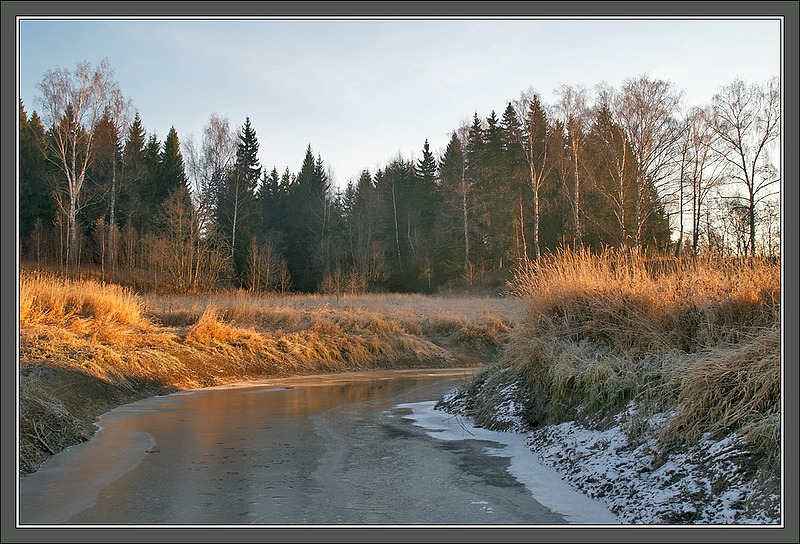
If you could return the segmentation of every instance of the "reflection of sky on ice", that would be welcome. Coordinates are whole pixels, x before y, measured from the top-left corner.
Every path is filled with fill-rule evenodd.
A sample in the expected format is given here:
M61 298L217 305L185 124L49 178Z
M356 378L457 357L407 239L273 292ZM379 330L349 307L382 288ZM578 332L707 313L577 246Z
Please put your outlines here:
M435 410L435 401L397 405L401 408L411 409L412 414L402 416L414 421L416 425L425 428L432 437L443 440L463 440L467 439L488 441L499 443L500 447L486 447L487 453L510 458L509 472L519 481L527 487L538 502L556 512L562 514L570 524L616 524L621 522L601 503L578 492L565 483L558 472L551 468L540 464L525 443L526 438L524 434L492 431L472 426L469 421L462 417Z

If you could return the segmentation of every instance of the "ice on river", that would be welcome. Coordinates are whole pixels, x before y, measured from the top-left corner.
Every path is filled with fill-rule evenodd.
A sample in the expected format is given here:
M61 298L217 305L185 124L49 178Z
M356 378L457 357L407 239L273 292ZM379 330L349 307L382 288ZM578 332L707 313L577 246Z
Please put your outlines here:
M535 500L550 509L560 514L571 524L596 525L619 524L619 520L604 504L577 491L564 481L557 471L538 462L527 445L525 434L493 431L472 426L469 420L460 416L435 410L436 401L423 402L402 404L397 407L408 409L411 413L404 416L426 430L430 436L442 440L477 440L498 443L499 447L487 446L486 450L489 454L510 458L509 472L530 491Z

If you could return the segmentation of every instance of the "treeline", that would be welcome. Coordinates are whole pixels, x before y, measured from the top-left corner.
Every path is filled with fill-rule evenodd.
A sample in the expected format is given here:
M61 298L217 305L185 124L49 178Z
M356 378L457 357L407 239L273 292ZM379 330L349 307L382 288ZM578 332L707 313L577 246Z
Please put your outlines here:
M146 289L194 292L218 288L241 288L255 291L358 292L381 290L430 292L454 280L472 282L480 273L514 267L560 249L622 247L655 254L671 253L778 254L778 208L773 198L779 178L769 159L769 147L779 136L780 103L777 81L755 86L736 81L721 89L711 106L685 109L671 83L640 76L626 81L619 90L600 85L593 93L581 87L560 87L556 104L545 106L533 89L506 104L501 114L477 115L454 130L446 148L437 158L424 140L418 159L399 156L374 172L366 171L339 189L309 144L299 171L269 169L260 164L257 132L248 119L236 130L223 115L211 114L200 141L181 141L173 127L162 143L155 134L146 134L131 101L123 97L106 61L96 68L81 63L75 71L51 70L40 82L42 114L20 107L19 160L19 229L21 258L40 267L99 270L102 278Z

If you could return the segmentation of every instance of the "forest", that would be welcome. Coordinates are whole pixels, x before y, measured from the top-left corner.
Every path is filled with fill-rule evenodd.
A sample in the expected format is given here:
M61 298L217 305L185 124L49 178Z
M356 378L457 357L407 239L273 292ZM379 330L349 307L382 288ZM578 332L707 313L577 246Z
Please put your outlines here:
M556 88L554 104L545 104L533 87L491 112L474 113L453 130L446 148L436 157L421 134L419 157L398 156L382 166L342 185L333 179L320 153L309 144L298 170L260 164L257 128L247 118L236 128L226 116L212 112L200 138L181 141L174 126L163 139L147 132L132 99L123 95L107 60L96 66L81 62L73 69L52 69L43 75L34 109L19 102L18 225L20 260L23 267L91 277L151 292L202 293L218 290L343 294L373 292L435 292L516 268L558 251L623 249L655 258L667 255L780 256L780 85L777 77L759 84L736 80L721 86L710 104L687 106L673 83L640 75L625 80L618 89L602 83L591 89L579 85Z

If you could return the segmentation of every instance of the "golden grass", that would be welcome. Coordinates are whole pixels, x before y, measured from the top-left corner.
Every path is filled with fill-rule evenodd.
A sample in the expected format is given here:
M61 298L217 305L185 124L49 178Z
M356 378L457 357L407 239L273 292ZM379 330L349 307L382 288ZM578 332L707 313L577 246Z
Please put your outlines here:
M553 422L591 413L597 421L624 408L632 399L652 412L674 410L676 415L660 435L664 443L694 443L705 433L742 432L756 449L776 451L776 421L780 413L780 262L763 259L732 259L712 258L647 260L611 250L598 256L587 252L565 252L545 258L521 271L515 278L514 293L525 301L527 312L524 321L511 331L511 339L499 364L514 369L531 396L528 418L532 421Z
M271 377L375 369L436 368L478 366L486 355L479 350L484 343L500 342L521 305L519 300L442 298L398 295L327 297L306 295L284 296L258 295L237 291L202 296L140 295L122 287L91 280L73 280L25 271L20 275L20 427L25 429L20 447L26 457L21 466L29 472L48 455L91 430L94 417L119 404L168 391L206 387Z
M175 327L189 326L198 320L208 306L212 306L217 309L218 316L227 322L264 331L299 331L322 326L322 322L337 323L343 330L393 334L399 332L428 338L449 336L463 333L465 342L470 336L484 334L488 343L503 341L503 333L510 329L517 320L522 306L519 300L512 298L452 297L435 297L420 295L392 294L346 295L340 297L320 295L283 295L255 294L242 291L233 291L200 296L170 295L146 295L144 298L154 320L166 326Z
M144 315L143 303L140 297L129 289L117 285L61 278L52 275L22 272L20 278L19 300L20 318L20 326L25 327L40 324L56 324L84 332L89 321L146 329L151 329L152 325Z
M90 280L72 280L24 271L20 277L21 362L45 361L85 372L108 383L148 380L179 388L213 385L268 376L374 368L474 365L475 359L461 359L431 342L429 336L455 336L465 328L464 343L499 342L500 334L508 330L509 316L520 307L518 301L467 300L398 295L376 295L343 297L258 295L240 291L216 293L206 296L138 295L127 289Z
M231 325L220 318L218 310L213 306L208 306L198 320L188 331L184 336L184 340L188 343L198 345L206 345L214 343L227 344L246 343L251 342L257 337L256 332Z
M651 412L672 410L676 415L660 435L665 444L695 440L704 434L737 431L745 434L755 449L773 455L780 438L780 264L772 261L704 258L645 260L623 253L565 252L542 259L516 274L511 298L429 297L419 295L277 296L234 291L203 296L139 295L118 286L25 272L20 275L21 365L42 362L82 372L123 388L146 382L177 388L201 387L263 377L382 368L465 366L453 348L490 352L504 346L494 388L498 394L516 375L527 391L526 419L541 424L589 413L600 417L620 411L631 399L650 406ZM495 404L478 401L488 418Z
M528 324L534 333L590 340L610 346L619 351L635 350L644 353L673 348L691 351L728 341L735 341L737 336L759 327L770 326L780 317L780 263L762 259L739 260L707 257L692 259L667 259L648 261L623 252L608 251L598 256L584 251L561 253L544 258L519 273L515 279L515 293L525 299L528 307Z

